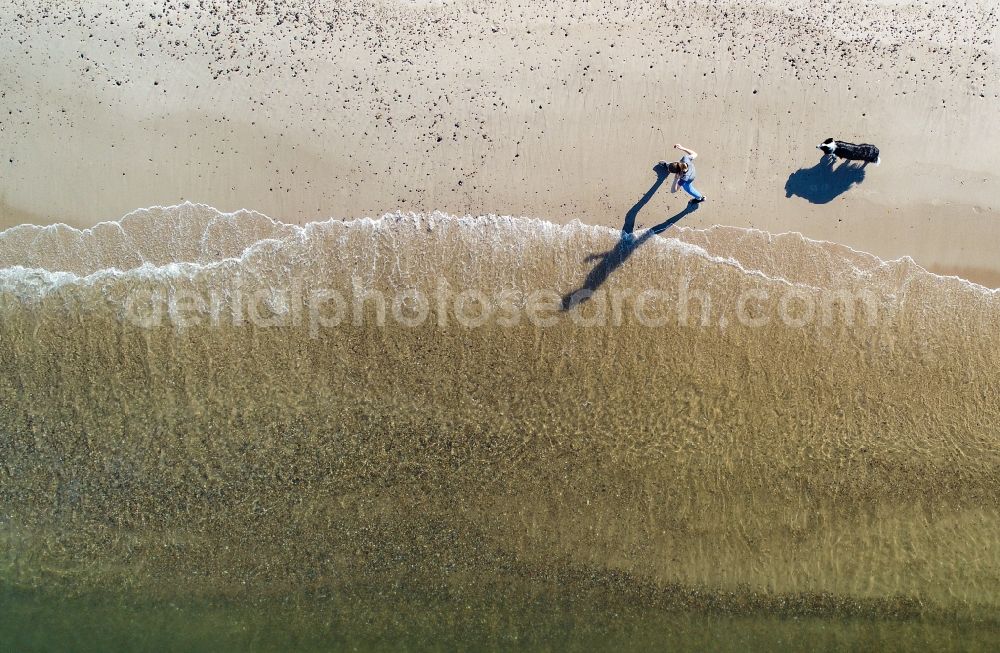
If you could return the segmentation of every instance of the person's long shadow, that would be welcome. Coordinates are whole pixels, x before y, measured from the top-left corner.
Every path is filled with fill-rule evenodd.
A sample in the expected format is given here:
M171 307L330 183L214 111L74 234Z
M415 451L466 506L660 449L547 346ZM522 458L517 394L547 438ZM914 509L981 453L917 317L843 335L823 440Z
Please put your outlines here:
M562 298L562 310L567 311L589 299L608 278L612 272L622 265L640 246L655 235L661 234L683 218L697 210L700 204L690 203L681 211L670 218L648 229L639 238L633 235L635 221L639 212L650 200L668 176L665 167L659 166L656 169L657 178L651 187L627 213L625 219L619 240L611 250L586 257L585 262L598 261L579 288L567 294Z
M824 154L816 165L810 168L801 168L790 175L785 185L786 197L799 196L814 204L824 204L833 200L854 185L862 183L865 177L865 164L845 160L835 167L836 157Z

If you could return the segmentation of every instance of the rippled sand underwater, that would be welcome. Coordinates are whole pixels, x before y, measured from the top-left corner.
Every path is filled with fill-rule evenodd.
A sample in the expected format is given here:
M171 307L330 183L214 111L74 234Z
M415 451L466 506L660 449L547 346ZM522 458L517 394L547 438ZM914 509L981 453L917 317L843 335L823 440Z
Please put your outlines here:
M252 212L223 214L202 205L147 209L82 232L66 227L19 227L0 234L0 483L5 601L29 613L38 596L121 595L139 602L208 601L227 606L352 605L437 605L412 611L419 620L467 605L480 616L439 620L440 627L474 621L496 646L552 622L555 634L595 610L591 628L625 612L648 624L727 624L737 646L752 643L734 623L774 635L798 618L845 635L830 646L879 644L864 635L864 620L893 623L905 641L955 646L955 633L994 633L1000 604L1000 326L1000 294L957 279L933 276L906 259L888 262L833 244L733 228L637 233L629 240L605 228L513 218L394 215L375 220L284 225ZM575 617L548 617L556 605Z

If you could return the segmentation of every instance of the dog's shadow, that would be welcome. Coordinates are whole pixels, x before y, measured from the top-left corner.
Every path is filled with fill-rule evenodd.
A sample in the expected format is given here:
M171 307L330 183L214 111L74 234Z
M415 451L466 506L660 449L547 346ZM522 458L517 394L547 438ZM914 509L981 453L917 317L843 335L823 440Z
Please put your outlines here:
M568 311L577 305L587 301L605 282L616 269L622 266L639 247L656 235L661 234L688 215L697 210L700 204L690 203L678 213L664 221L648 229L640 236L634 236L635 222L639 212L652 198L668 176L666 168L658 165L654 167L657 177L652 186L627 213L618 242L609 251L588 255L584 261L596 263L579 288L564 295L561 302L563 311Z
M786 198L794 196L801 197L814 204L824 204L830 202L854 186L863 182L865 177L865 164L845 160L835 167L836 156L823 154L819 162L811 168L802 168L792 173L786 182L785 187Z

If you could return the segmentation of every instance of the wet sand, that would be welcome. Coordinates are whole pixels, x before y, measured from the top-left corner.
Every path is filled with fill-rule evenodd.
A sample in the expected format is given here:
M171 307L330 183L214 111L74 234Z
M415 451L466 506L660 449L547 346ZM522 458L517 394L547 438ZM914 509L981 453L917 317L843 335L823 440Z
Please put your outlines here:
M135 2L110 8L95 3L3 2L0 14L0 153L0 225L66 223L83 226L119 217L139 207L197 201L229 211L247 207L289 222L372 216L395 210L507 214L615 226L653 180L652 163L677 156L670 146L679 141L699 152L697 185L710 199L700 212L683 219L689 228L717 224L804 233L890 259L908 255L931 270L998 287L1000 270L995 254L1000 203L1000 113L996 11L988 3L949 1L931 6L899 2L683 3L637 7L632 3L345 2L333 6L281 1L238 10L220 2ZM879 145L884 163L863 171L820 171L815 145L827 136ZM642 214L646 225L675 214L687 200L662 188Z

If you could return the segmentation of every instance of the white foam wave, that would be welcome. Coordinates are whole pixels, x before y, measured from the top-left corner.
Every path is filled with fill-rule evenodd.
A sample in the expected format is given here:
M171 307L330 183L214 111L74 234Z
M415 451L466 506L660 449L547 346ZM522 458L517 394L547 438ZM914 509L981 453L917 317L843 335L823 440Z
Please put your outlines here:
M275 255L285 247L306 248L313 239L329 238L334 230L341 230L341 245L352 231L369 232L374 238L392 241L395 248L406 245L397 239L409 232L432 232L456 228L466 237L473 233L497 251L540 239L553 247L565 247L578 240L613 243L621 237L620 230L573 221L563 225L532 218L496 215L454 216L439 212L424 214L399 212L347 221L333 219L300 225L287 224L247 208L225 213L207 205L187 202L171 206L154 206L135 210L116 221L105 221L83 230L63 224L43 226L23 225L0 232L0 288L22 297L50 293L68 284L92 285L123 276L165 279L187 277L228 266L246 266L257 258ZM889 261L839 243L811 239L797 232L771 233L757 229L716 225L702 229L680 227L666 235L649 238L642 248L652 256L694 256L714 265L723 265L764 281L815 290L836 285L884 285L888 295L904 292L916 276L948 290L970 292L996 298L1000 292L957 277L937 275L916 264L910 256Z

